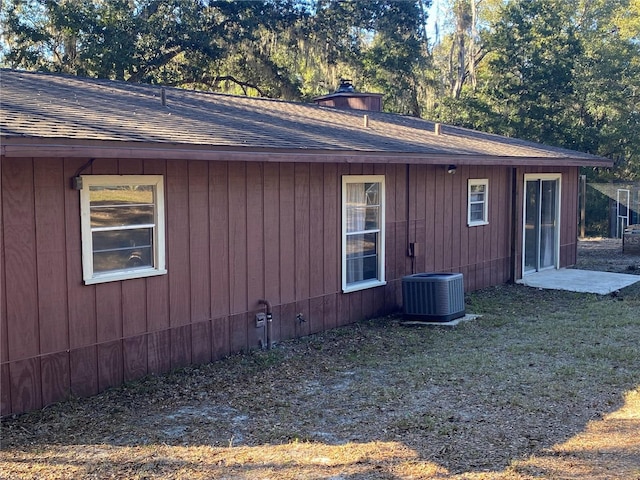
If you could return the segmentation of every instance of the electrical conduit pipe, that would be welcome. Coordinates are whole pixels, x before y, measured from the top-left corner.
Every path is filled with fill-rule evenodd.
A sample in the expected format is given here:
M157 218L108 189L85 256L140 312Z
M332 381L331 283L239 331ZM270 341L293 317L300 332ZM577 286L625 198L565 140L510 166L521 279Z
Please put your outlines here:
M266 306L266 347L269 351L273 347L272 330L272 305L268 300L264 299L259 299L258 303Z

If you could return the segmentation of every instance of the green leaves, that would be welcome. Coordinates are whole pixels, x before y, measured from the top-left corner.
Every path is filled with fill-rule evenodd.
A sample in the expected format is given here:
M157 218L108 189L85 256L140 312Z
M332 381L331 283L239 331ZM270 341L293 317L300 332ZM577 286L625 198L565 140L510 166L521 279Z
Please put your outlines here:
M396 2L391 0L355 1L319 0L315 1L271 0L245 2L218 0L117 0L106 2L95 0L13 0L8 3L5 64L12 67L49 70L88 76L220 90L233 93L256 94L294 99L326 93L334 87L342 76L355 78L358 88L390 89L390 97L411 93L414 113L417 103L413 70L425 64L421 49L424 14L420 7L430 2ZM302 85L306 78L315 85Z
M513 2L506 8L501 19L495 26L488 43L493 55L489 63L489 70L502 81L496 82L492 93L496 100L507 107L507 127L514 135L546 143L558 144L563 135L563 111L567 107L566 102L574 92L572 79L575 59L580 53L581 48L572 25L562 14L562 8L551 8L550 1Z
M478 84L476 90L465 84L459 99L449 98L440 101L433 112L442 120L470 127L587 152L616 159L616 164L612 176L629 180L640 178L640 53L639 30L633 30L634 20L640 17L640 2L636 0L513 0L508 2L482 34L482 42L486 55L478 67Z

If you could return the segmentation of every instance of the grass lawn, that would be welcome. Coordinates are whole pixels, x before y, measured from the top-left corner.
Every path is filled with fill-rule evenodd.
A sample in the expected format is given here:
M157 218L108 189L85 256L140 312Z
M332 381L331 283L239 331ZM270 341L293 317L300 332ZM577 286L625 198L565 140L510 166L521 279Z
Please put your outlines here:
M137 479L430 479L640 479L640 282L614 295L603 296L557 291L544 291L518 285L495 286L466 296L467 311L483 317L453 328L403 326L399 316L366 321L321 334L277 344L276 349L237 355L213 364L176 371L168 375L148 377L89 399L74 400L3 421L1 430L0 479L122 478Z

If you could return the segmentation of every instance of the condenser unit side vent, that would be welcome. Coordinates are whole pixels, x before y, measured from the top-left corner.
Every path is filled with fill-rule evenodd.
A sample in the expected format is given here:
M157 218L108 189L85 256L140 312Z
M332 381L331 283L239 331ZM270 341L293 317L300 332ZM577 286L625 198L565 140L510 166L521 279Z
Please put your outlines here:
M465 316L463 275L459 273L420 273L413 275L407 276L402 279L403 312L405 319L438 322L446 322Z

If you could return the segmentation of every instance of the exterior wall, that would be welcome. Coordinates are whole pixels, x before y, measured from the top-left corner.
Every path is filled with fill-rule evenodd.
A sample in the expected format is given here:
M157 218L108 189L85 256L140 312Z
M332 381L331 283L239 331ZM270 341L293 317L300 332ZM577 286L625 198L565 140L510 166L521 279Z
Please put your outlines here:
M440 271L454 271L464 273L465 290L469 291L507 282L510 278L511 205L509 200L511 193L510 169L491 166L459 166L455 174L448 174L445 166L410 166L410 189L416 192L409 209L410 225L409 234L417 243L418 256L412 270L409 264L405 264L405 272ZM474 179L489 178L489 224L480 226L467 227L467 186L469 178Z
M372 95L360 94L349 95L347 94L338 94L334 96L328 96L321 99L316 99L315 102L322 106L341 108L345 108L357 110L376 111L382 111L382 96L373 94Z
M74 395L87 396L145 375L219 359L231 353L258 347L261 332L255 328L254 314L263 310L256 301L266 297L274 306L273 334L276 341L302 336L400 309L402 276L423 271L462 271L467 291L502 283L511 279L512 170L505 167L459 166L456 175L447 174L445 167L420 165L298 164L96 159L84 174L164 174L167 236L167 275L86 286L82 281L79 192L69 188L70 179L88 159L1 159L2 287L0 334L0 414L5 415L32 410ZM348 174L384 174L386 179L386 286L345 294L340 291L341 176ZM564 265L574 263L577 231L574 224L577 193L577 169L557 169L563 172L563 216L562 251ZM489 225L477 227L466 226L467 178L489 178ZM416 258L407 257L408 243L416 244ZM307 322L296 321L300 312Z

